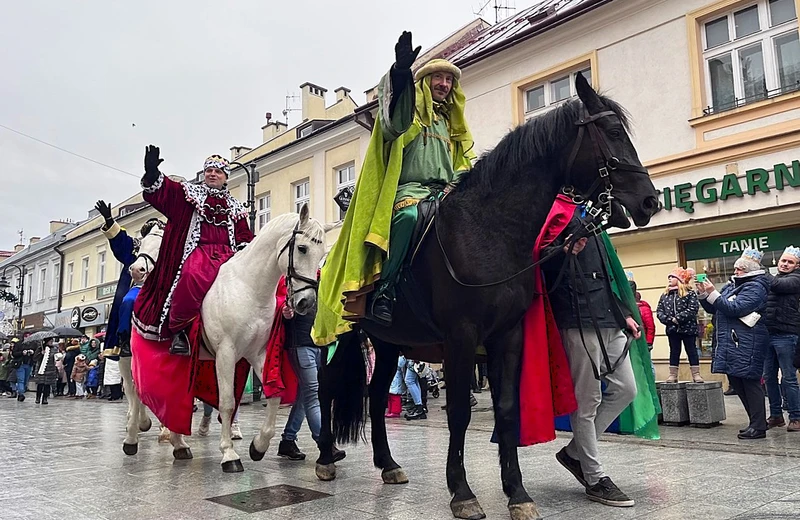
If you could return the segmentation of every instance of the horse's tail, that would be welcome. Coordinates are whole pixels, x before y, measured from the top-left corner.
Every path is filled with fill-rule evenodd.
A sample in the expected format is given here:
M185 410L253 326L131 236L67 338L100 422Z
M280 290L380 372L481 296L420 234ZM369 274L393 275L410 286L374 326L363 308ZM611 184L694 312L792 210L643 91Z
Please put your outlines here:
M331 375L339 376L331 382L333 396L332 427L333 438L340 443L349 443L356 442L360 439L366 441L365 431L366 417L367 388L366 371L358 332L354 331L340 335L337 350L331 362L326 368L331 370Z

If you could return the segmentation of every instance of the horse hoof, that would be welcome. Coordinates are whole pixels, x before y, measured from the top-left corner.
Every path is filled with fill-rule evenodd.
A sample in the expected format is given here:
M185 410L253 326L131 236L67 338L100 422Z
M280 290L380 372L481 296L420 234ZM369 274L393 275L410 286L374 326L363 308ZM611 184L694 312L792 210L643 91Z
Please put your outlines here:
M131 456L137 454L138 450L138 444L129 444L123 443L122 449L125 454Z
M331 481L335 480L336 476L336 467L334 463L325 465L321 464L316 464L315 472L319 480L324 481Z
M479 520L487 517L479 504L477 498L470 499L458 502L451 502L451 510L455 518L469 520Z
M511 520L543 520L534 502L526 502L524 503L509 505L508 509L509 509Z
M222 469L224 473L235 473L244 471L243 465L240 459L228 461L222 463Z
M193 458L193 456L190 448L181 448L173 450L173 455L176 460L188 460Z
M141 426L140 424L139 428L140 432L147 432L151 429L152 425L152 420L148 419L147 423L145 423L145 426Z
M384 483L389 484L405 484L409 482L408 478L403 469L401 468L397 468L387 471L383 471L381 475Z
M265 452L259 452L256 448L253 441L252 440L249 449L249 455L252 461L260 461L264 458Z

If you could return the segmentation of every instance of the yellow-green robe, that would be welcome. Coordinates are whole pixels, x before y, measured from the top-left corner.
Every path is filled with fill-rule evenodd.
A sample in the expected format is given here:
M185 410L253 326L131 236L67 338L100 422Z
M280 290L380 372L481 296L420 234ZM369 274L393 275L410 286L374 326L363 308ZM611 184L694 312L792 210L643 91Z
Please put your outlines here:
M392 96L390 75L386 74L378 87L379 111L360 175L338 239L331 250L321 272L316 319L312 331L313 342L321 346L333 343L338 335L351 330L352 321L363 316L366 295L372 290L373 283L379 279L382 265L387 256L392 211L395 204L412 203L426 196L431 191L425 188L424 183L445 184L456 181L455 172L463 172L471 167L473 141L464 117L465 96L456 81L447 100L447 119L435 115L429 76L402 90L392 117L388 116ZM423 150L428 140L438 140L437 146ZM449 143L443 140L449 133ZM440 150L448 150L443 157Z

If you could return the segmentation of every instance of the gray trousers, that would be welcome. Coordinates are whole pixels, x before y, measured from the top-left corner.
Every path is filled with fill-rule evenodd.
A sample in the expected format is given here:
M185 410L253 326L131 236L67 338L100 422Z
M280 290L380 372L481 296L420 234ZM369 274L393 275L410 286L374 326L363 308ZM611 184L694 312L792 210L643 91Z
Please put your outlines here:
M603 378L606 385L605 392L601 391L601 382L595 379L587 349L601 374L606 370L595 331L590 327L584 330L585 348L578 329L562 329L560 333L568 359L578 406L577 410L569 416L574 436L566 449L569 456L580 461L584 476L589 485L593 486L605 475L602 465L598 459L598 438L619 415L634 399L637 391L634 375L629 356L619 363L615 371ZM601 334L612 365L620 358L626 343L626 335L620 329L600 329Z

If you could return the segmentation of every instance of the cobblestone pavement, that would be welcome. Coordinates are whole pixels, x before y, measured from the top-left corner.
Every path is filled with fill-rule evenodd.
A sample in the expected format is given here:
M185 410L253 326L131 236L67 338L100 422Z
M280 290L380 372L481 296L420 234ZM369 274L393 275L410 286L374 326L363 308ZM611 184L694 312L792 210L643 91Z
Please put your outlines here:
M23 403L0 398L0 457L1 463L0 518L129 520L161 518L266 519L451 519L444 473L447 442L446 419L439 406L445 399L430 400L430 419L411 423L401 419L389 420L388 432L395 459L407 470L411 483L401 486L384 485L372 464L369 446L349 446L334 483L318 482L314 472L315 449L305 425L297 444L309 455L304 462L293 462L275 457L278 437L262 462L249 461L246 450L264 411L258 403L242 407L241 422L245 440L235 442L246 472L224 475L219 467L218 425L213 421L210 437L189 439L195 459L187 461L173 461L169 444L157 444L157 427L142 435L139 454L128 458L121 451L126 404L52 399L48 406L35 405L32 398ZM519 450L525 485L545 518L590 520L640 518L652 520L685 519L792 519L800 517L800 433L770 432L767 441L738 442L735 435L745 419L737 398L726 398L729 419L722 427L706 430L690 428L663 428L663 441L644 442L628 437L608 435L601 444L601 455L610 477L636 500L636 506L625 510L588 502L576 481L554 460L554 454L570 437L565 432L553 443ZM496 450L488 441L492 421L487 391L480 395L467 438L466 465L470 483L490 519L509 518L500 482ZM325 493L306 502L249 513L208 499L280 485L293 486L279 496L299 498L301 489ZM277 424L284 425L288 410L282 408ZM258 504L251 500L250 505L261 510L275 503ZM201 418L195 413L195 428Z

